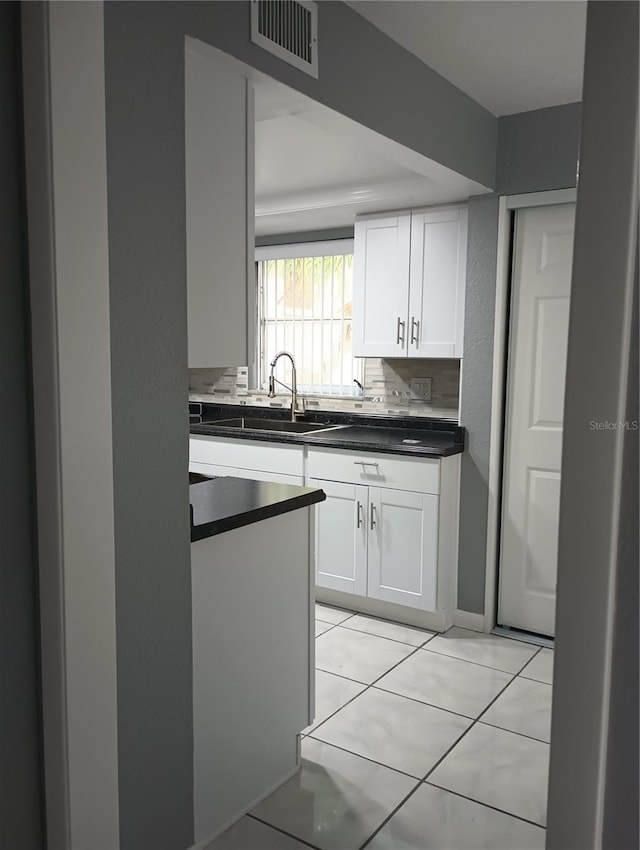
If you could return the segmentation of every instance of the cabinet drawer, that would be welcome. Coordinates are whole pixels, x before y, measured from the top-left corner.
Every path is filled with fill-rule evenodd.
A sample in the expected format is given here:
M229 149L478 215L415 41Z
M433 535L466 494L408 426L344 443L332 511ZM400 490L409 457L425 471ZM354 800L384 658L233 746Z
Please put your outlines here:
M315 478L432 494L439 495L440 461L436 459L424 458L410 458L403 456L393 456L382 454L367 454L322 448L308 448L307 476Z
M286 445L212 437L201 435L192 435L189 441L190 451L189 455L190 463L202 463L217 464L250 470L256 470L298 476L304 476L304 450L302 446Z

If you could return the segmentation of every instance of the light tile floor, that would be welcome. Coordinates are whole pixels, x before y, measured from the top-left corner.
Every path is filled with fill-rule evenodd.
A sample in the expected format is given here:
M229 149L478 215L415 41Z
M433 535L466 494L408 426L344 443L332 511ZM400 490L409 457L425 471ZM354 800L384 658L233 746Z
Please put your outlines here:
M302 734L302 770L209 846L207 850L445 850L543 850L545 841L546 807L553 651L510 639L454 628L441 635L322 605L316 605L316 719Z

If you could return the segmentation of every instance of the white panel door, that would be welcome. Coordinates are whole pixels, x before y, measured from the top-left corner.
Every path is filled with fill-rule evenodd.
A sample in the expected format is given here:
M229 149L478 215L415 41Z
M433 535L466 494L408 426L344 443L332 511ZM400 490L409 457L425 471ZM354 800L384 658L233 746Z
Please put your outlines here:
M417 608L435 611L437 607L438 500L438 496L378 488L369 488L369 550L368 593L370 597Z
M565 384L575 206L568 204L520 210L517 214L514 254L506 418L498 623L547 635L554 635L561 461Z
M412 214L409 317L408 332L408 357L462 357L466 268L467 208L459 206Z
M339 483L310 478L306 480L308 486L323 489L327 497L325 501L317 505L316 522L316 585L362 596L367 595L367 530L368 490L366 486Z
M353 316L353 351L356 356L383 357L407 357L407 321L408 305L411 214L407 213L397 216L356 220L354 234L354 293Z

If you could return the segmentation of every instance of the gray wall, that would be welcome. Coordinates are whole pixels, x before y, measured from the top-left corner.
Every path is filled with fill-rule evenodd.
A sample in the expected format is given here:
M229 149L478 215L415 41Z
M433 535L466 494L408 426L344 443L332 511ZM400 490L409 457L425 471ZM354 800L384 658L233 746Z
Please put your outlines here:
M592 428L591 422L614 422L638 416L637 312L639 68L639 7L631 2L589 2L587 14L580 186L577 201L566 388L558 560L557 623L551 739L547 849L552 850L581 850L594 847L617 850L637 847L638 783L637 723L638 651L638 431ZM626 467L619 467L620 451Z
M481 614L484 609L486 539L487 533L489 454L491 426L491 403L498 219L498 197L493 195L471 197L469 204L464 344L464 356L462 373L460 421L467 429L466 452L462 455L458 576L458 609Z
M191 643L191 600L187 474L188 465L184 144L184 43L180 7L165 3L122 4L105 3L105 54L114 488L115 524L119 793L121 850L180 850L193 842L193 751Z
M26 225L23 202L22 121L20 110L20 54L19 3L0 3L0 256L1 260L0 313L0 395L5 413L0 426L0 691L0 847L39 850L44 846L40 741L41 737L37 622L38 609L33 519L31 406L28 349L28 281L26 272L25 229Z
M575 186L581 122L581 102L506 116L498 118L498 135L496 191L499 195L527 193Z
M618 548L618 570L616 592L616 618L613 637L613 655L615 662L612 669L610 715L609 719L603 845L604 850L620 850L640 847L638 801L640 797L638 768L640 703L639 698L640 641L639 626L639 522L638 503L640 458L638 432L631 429L625 433L623 461L621 531ZM632 339L627 384L626 421L640 423L638 389L640 385L638 333L638 252L636 248Z

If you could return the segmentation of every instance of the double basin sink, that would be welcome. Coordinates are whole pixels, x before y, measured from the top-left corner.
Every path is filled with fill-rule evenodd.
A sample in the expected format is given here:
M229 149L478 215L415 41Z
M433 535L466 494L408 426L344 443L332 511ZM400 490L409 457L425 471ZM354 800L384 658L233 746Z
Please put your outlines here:
M327 425L319 423L279 420L272 420L257 418L233 418L231 419L214 420L201 424L208 424L216 427L240 430L265 431L283 433L308 434L343 428L348 426L338 425Z

